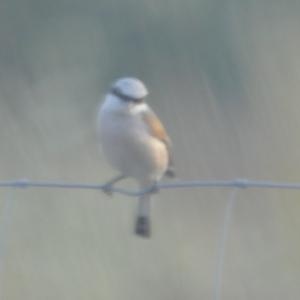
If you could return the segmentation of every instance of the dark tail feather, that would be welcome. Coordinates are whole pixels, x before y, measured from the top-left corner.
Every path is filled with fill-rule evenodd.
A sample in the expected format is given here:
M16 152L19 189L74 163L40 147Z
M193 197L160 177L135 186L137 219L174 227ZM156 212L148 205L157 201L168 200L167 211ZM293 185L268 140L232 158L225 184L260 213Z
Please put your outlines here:
M149 238L151 235L150 221L149 217L143 216L138 216L136 220L135 229L135 233L140 236L145 238Z
M150 213L150 196L149 194L145 194L139 198L137 215L136 219L135 228L135 233L140 236L145 238L149 238L151 234Z

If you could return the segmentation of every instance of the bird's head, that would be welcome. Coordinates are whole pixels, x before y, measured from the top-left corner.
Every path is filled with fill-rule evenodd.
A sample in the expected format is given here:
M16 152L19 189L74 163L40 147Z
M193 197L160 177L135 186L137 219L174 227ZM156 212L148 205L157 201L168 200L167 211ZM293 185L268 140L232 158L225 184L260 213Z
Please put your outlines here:
M130 77L124 77L126 78L117 79L119 80L115 81L111 88L110 93L112 95L116 97L121 101L122 101L126 103L130 103L137 104L142 103L148 94L148 91L144 83L140 80L136 78Z
M102 107L103 111L108 111L116 113L133 113L142 110L148 106L144 101L148 94L148 91L144 83L140 80L136 78L130 77L125 77L115 81L106 96L105 101Z

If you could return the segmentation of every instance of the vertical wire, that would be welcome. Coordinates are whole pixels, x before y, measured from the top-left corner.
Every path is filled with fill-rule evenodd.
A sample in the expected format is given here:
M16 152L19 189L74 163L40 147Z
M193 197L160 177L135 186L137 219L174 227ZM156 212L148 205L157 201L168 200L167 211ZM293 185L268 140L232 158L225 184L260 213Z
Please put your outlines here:
M6 254L7 254L8 248L9 232L12 218L13 204L13 191L12 189L7 192L7 194L1 199L0 197L0 203L2 202L0 213L0 299L3 299L4 295L2 295L4 287L4 278Z
M236 188L234 189L233 189L229 196L225 210L224 217L221 234L220 235L218 248L217 259L217 263L214 278L213 299L216 300L221 300L222 291L222 287L223 279L222 281L224 266L224 262L226 246L226 243L228 239L229 233L230 224L232 216L234 206L236 201L238 189Z

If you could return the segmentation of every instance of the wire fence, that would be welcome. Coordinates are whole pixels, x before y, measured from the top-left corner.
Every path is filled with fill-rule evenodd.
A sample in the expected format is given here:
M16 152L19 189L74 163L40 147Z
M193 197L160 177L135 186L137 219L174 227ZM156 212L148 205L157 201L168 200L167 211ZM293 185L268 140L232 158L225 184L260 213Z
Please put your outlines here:
M300 189L300 183L295 182L293 183L285 182L263 181L238 178L231 180L192 180L186 181L182 180L174 181L171 183L159 183L155 186L160 190L167 189L200 188L235 188L244 189L248 188L271 189ZM0 188L44 188L67 189L99 190L105 191L107 188L107 184L94 184L72 183L68 183L53 181L37 181L26 179L18 179L20 180L4 181L0 181ZM109 190L112 192L128 196L135 197L148 193L153 190L153 187L138 191L130 190L114 186Z
M131 190L112 186L108 191L131 197L137 197L156 190L179 189L202 188L226 188L233 189L229 196L224 214L224 218L220 235L219 240L216 268L214 274L214 279L213 300L222 300L222 279L223 275L226 244L229 235L230 223L237 197L237 191L240 189L287 189L300 190L300 183L294 182L295 183L285 182L263 181L238 178L231 180L189 180L191 181L178 180L171 183L158 183L156 186L141 190ZM69 183L54 181L37 181L26 179L18 179L20 180L0 181L0 188L15 188L19 189L36 188L64 189L95 190L100 190L107 192L107 184L95 184ZM3 234L0 237L0 273L3 273L4 255L4 243L3 239L7 238L7 234ZM8 223L6 213L2 214L2 225Z

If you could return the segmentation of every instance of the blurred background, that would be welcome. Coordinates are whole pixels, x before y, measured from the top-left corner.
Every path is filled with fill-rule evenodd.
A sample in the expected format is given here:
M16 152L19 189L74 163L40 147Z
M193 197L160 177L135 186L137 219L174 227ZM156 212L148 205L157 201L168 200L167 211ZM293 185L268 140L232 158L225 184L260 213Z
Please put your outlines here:
M238 177L300 182L299 98L300 88L300 2L289 0L222 0L170 0L166 1L150 0L84 0L1 0L0 8L0 180L27 178L37 180L57 180L69 182L101 183L116 174L105 161L98 144L95 120L98 106L111 82L122 76L136 76L143 80L150 90L149 103L163 120L173 140L178 179L230 179ZM219 240L229 189L191 189L162 191L153 201L153 237L147 241L132 235L136 200L115 194L112 199L98 191L30 189L22 190L0 189L0 300L73 299L105 300L130 299L212 299ZM222 299L298 299L300 291L300 217L300 191L250 189L239 191L227 241L223 276ZM131 182L124 182L125 187L131 186Z

